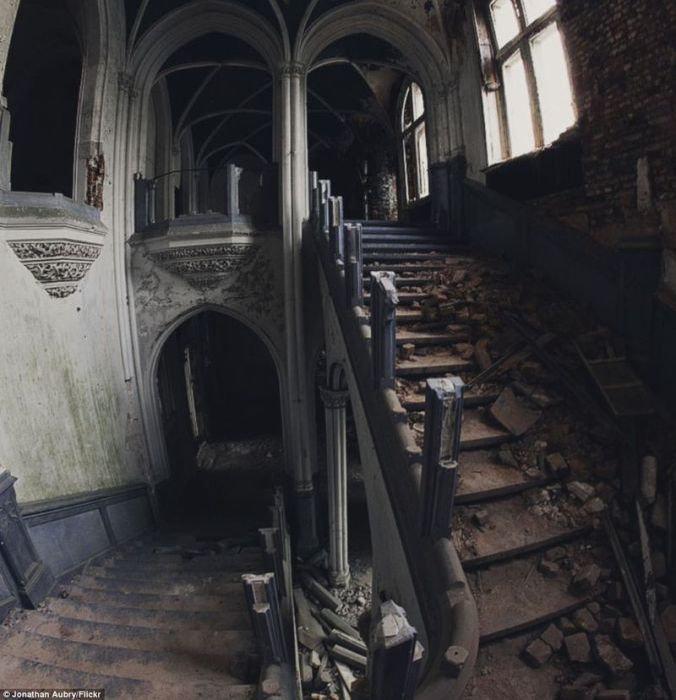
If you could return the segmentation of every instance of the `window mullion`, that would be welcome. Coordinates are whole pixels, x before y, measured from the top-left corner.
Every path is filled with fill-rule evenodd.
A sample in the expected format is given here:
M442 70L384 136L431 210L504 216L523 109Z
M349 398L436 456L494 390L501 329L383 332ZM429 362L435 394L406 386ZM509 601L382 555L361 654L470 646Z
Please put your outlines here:
M534 69L529 37L525 37L521 43L520 48L523 59L530 99L532 121L536 148L542 148L544 144L544 139L540 106L536 80Z

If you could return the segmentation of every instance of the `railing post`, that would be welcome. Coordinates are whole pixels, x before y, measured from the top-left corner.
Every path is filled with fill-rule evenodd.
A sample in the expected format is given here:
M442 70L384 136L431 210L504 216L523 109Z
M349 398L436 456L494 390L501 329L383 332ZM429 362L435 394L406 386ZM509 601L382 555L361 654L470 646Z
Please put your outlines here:
M134 175L134 194L135 216L135 231L138 232L142 231L148 226L155 223L155 181L144 178L140 172Z
M398 301L395 283L395 274L391 272L371 272L371 331L373 376L376 389L394 388L395 378L396 346L396 308Z
M464 382L458 377L427 379L422 482L422 532L423 536L444 537L450 536L452 529L453 512L457 481L457 461L459 455L464 396Z
M363 285L361 255L361 225L348 225L345 230L346 234L345 243L345 269L346 301L348 309L363 305Z
M240 216L239 189L240 179L243 169L229 162L226 167L226 190L227 208L228 216L233 220Z
M310 214L310 221L317 223L318 218L320 195L318 175L317 171L310 171L308 180L309 192Z
M371 637L368 674L370 685L369 697L398 700L413 700L422 665L424 648L417 640L418 635L416 629L409 624L404 610L392 601L385 601L380 606L381 618L374 628Z
M330 234L331 252L333 257L340 266L344 266L344 230L343 207L343 198L339 196L330 198Z
M255 635L265 664L288 662L289 658L275 577L272 572L260 575L246 574L242 576L243 585Z
M320 210L320 221L321 229L325 236L328 238L330 226L330 218L329 201L331 194L331 184L330 180L320 180L321 193Z

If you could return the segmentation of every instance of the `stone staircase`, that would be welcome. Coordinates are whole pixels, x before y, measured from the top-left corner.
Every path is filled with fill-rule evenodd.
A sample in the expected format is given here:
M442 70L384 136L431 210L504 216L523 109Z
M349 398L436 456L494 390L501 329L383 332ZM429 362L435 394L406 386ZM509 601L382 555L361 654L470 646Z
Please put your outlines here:
M240 578L242 574L264 572L263 556L253 537L201 541L186 534L164 534L142 539L92 563L68 585L60 586L39 610L15 612L0 630L0 676L2 688L104 688L108 698L199 698L219 700L249 700L255 698L260 666Z
M548 630L560 650L564 635L547 627L552 623L560 623L577 610L584 609L599 592L595 584L572 592L570 575L560 560L575 558L580 566L590 565L609 566L598 536L586 525L561 524L537 514L546 487L561 482L562 492L567 473L554 475L546 470L530 475L500 459L499 454L532 452L534 435L516 436L493 418L489 410L505 387L499 382L475 385L466 394L460 446L459 483L456 499L454 539L476 601L480 619L481 651L469 695L484 700L516 700L520 698L555 697L559 689L549 668L535 669L522 661L523 649L534 636ZM394 271L398 278L396 390L419 448L423 447L426 378L459 375L468 384L483 368L477 365L476 344L482 337L496 333L495 319L432 322L424 309L425 301L441 292L447 302L465 298L463 284L467 270L476 262L469 253L445 242L436 230L423 226L361 222L363 231L364 291L365 306L370 304L371 271ZM551 655L552 647L540 644ZM572 626L568 634L581 631Z

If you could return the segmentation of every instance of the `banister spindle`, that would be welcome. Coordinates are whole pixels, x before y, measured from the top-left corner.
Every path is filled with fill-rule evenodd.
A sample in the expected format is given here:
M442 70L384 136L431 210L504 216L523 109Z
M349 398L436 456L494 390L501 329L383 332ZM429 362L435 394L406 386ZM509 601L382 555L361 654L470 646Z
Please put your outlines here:
M377 389L394 388L396 353L396 309L398 298L395 283L395 274L391 272L371 272L371 327L372 355L374 384Z

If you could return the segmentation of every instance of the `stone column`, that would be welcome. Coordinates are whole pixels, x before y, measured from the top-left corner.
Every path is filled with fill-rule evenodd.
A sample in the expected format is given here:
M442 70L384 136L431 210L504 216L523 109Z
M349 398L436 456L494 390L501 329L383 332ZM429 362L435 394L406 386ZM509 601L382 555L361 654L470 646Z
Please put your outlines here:
M287 402L289 437L287 448L288 463L293 472L295 499L295 535L297 551L302 555L310 553L318 546L309 427L312 423L308 388L304 324L302 243L303 223L308 213L308 195L306 101L306 67L296 63L279 65L277 98L278 102L275 106L275 119L279 121L279 151L277 155L280 168L281 218L283 232L284 262L285 345L288 394Z
M347 586L350 578L348 554L347 475L346 412L348 391L335 391L322 388L321 393L325 409L326 425L327 467L329 514L329 535L330 543L329 566L332 583L337 586Z

